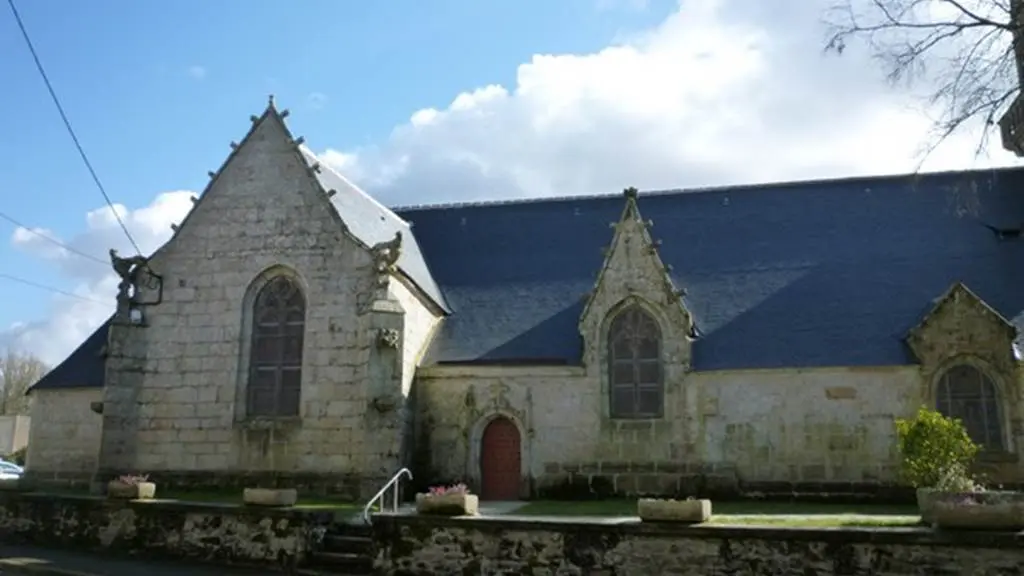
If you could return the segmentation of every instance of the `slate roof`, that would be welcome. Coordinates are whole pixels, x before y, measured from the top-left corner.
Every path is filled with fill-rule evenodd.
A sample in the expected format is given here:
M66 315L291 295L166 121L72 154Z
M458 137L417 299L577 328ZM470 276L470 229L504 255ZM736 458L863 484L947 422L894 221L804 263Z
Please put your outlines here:
M914 363L903 339L954 282L960 281L1019 328L1024 327L1024 239L1013 234L1024 222L1024 168L802 182L696 190L640 193L638 204L643 217L654 221L652 236L662 242L660 252L695 319L699 338L694 342L693 363L695 370L832 366L882 366ZM617 195L394 209L398 219L411 224L430 273L452 312L434 339L425 363L579 363L582 344L576 322L603 261L602 249L612 241L611 223L620 217L624 198ZM55 388L62 382L95 383L95 377L74 378L75 374L102 374L102 360L89 345L106 331L103 327L35 388ZM338 204L344 220L354 228L365 224L348 207ZM382 228L365 234L394 234Z
M394 239L396 231L402 232L403 238L397 266L423 293L444 310L449 311L441 290L432 277L409 224L396 215L319 159L313 152L303 145L298 148L308 165L321 165L316 176L324 191L333 190L337 193L330 199L340 217L355 237L369 246Z
M109 319L98 328L67 358L29 388L28 393L37 390L48 389L98 388L103 386L105 375L104 353L107 343L107 332L111 320Z
M832 366L902 365L914 362L902 339L952 283L960 281L1020 327L1024 301L1024 238L1001 239L991 228L1014 228L1024 224L1024 169L996 170L819 181L639 194L639 210L655 224L650 234L661 241L660 254L677 286L688 291L683 300L694 316L699 337L693 348L695 370ZM426 363L543 361L569 364L579 362L582 344L576 323L613 233L607 224L619 218L624 198L613 196L403 209L395 211L413 225L432 272L453 311L433 341Z

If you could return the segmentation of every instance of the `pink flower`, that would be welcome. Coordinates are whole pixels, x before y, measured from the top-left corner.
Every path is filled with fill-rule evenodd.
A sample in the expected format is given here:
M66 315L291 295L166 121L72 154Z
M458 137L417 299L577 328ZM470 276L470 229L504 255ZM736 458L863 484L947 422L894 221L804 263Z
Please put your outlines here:
M468 487L462 483L449 486L433 486L428 489L428 493L433 496L440 496L452 494L465 494L469 492Z

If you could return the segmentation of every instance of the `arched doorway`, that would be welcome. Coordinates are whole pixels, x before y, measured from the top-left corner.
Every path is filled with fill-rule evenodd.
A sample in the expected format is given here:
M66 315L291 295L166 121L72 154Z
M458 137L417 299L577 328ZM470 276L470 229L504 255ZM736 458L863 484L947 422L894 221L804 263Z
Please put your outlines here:
M481 483L481 496L482 500L501 501L518 500L520 496L519 492L521 472L521 438L518 428L508 417L497 417L487 425L482 435L480 453Z

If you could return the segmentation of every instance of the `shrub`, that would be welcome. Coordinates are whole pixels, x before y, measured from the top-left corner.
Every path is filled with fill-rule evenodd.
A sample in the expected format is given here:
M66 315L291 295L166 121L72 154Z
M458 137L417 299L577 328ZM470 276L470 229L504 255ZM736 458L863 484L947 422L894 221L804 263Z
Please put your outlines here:
M903 479L916 488L938 488L940 484L964 486L967 481L973 484L968 471L980 447L972 441L960 420L947 417L936 411L922 407L913 419L896 419L896 426L900 464L900 473Z
M27 448L22 448L3 458L4 459L20 466L24 466L25 464Z

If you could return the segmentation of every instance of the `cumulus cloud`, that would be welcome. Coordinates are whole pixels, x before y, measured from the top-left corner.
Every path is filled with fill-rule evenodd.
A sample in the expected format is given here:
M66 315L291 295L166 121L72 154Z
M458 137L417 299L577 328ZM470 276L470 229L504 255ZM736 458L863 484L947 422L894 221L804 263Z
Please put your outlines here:
M0 333L0 349L9 346L36 354L51 365L59 362L79 344L112 313L118 280L110 267L108 249L115 248L123 255L134 254L134 249L122 230L110 207L105 206L86 213L83 232L69 238L60 238L54 232L43 229L16 229L10 239L14 247L52 263L70 282L69 294L57 294L52 299L50 316L46 319L21 322ZM191 207L191 191L174 191L159 194L149 206L132 211L119 204L113 206L143 253L150 254L171 236L170 224L180 222ZM63 249L47 238L57 240L74 251Z
M799 2L778 0L689 0L657 27L590 55L538 54L518 68L514 85L471 87L442 109L421 109L374 146L359 149L327 148L323 158L385 203L395 205L557 195L613 193L627 186L655 189L914 171L932 125L920 95L886 86L877 62L853 45L841 58L822 55L820 16L830 0ZM111 308L58 298L49 319L20 326L6 336L51 360L59 360L109 314ZM54 250L36 235L16 232L14 242L21 248L53 262L78 283L81 295L95 295L112 302L114 281L107 267ZM189 208L187 191L160 194L150 206L131 212L120 208L146 252L170 236L169 223L180 221ZM971 168L1012 162L1011 156L996 149L988 159L973 156L979 132L968 131L949 140L930 156L923 169ZM85 231L69 241L74 246L105 259L107 247L126 247L126 242L107 208L87 214Z
M538 55L518 68L515 86L485 86L457 95L446 109L419 109L384 142L359 150L327 150L326 158L385 202L395 204L613 192L627 186L654 189L913 171L919 167L932 123L923 106L925 96L886 85L881 68L864 50L852 45L842 57L822 53L823 28L819 20L830 1L794 2L751 0L689 0L655 29L596 53L583 55ZM931 154L921 169L975 167L1011 161L998 149L989 159L973 156L980 132L966 130Z

